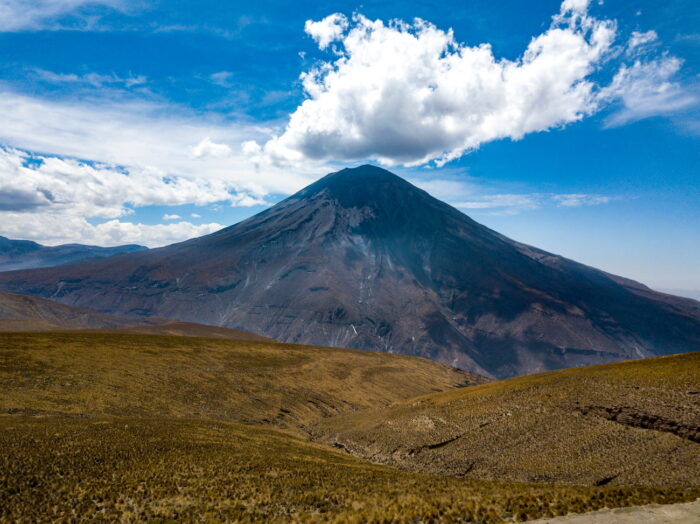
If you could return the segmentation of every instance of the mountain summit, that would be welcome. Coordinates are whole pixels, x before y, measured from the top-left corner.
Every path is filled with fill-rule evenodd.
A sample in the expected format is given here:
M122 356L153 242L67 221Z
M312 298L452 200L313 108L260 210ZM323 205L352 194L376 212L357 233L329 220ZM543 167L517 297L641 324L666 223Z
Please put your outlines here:
M0 289L37 295L114 314L153 316L204 323L257 332L286 342L359 348L419 355L479 373L500 377L545 370L696 350L700 345L700 303L654 292L644 286L516 242L489 229L390 172L373 166L363 166L330 174L260 214L213 234L159 249L121 255L105 260L51 268L0 274Z

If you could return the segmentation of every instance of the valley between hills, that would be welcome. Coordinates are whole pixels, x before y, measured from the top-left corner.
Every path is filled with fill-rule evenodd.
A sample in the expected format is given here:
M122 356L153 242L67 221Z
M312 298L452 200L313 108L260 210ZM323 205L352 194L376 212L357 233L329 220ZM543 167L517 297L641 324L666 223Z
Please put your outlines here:
M6 332L0 336L0 489L2 521L80 520L163 521L171 520L301 522L495 522L519 521L625 506L687 502L700 497L698 449L699 353L546 373L496 382L421 358L356 350L292 345L270 341L82 330L73 331Z

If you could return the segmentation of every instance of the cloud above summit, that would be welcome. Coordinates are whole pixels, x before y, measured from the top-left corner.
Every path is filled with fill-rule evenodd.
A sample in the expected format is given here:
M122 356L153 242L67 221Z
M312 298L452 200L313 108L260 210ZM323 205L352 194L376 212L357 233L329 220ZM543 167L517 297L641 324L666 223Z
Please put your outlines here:
M337 12L319 21L307 21L305 29L321 50L327 50L333 58L319 62L300 76L306 98L292 113L284 130L264 143L245 143L244 150L253 157L285 165L307 161L373 159L388 165L419 165L434 161L439 165L459 157L491 141L503 139L518 140L528 134L565 126L611 106L622 105L623 115L610 121L623 122L684 108L690 101L679 84L672 81L681 64L672 56L645 57L644 52L653 52L654 32L634 33L619 45L617 22L598 19L589 14L588 0L565 0L546 31L534 37L519 57L513 60L496 57L489 43L469 47L459 42L451 30L443 30L427 21L415 18L414 22L371 20L358 13L349 18ZM612 61L618 61L617 74L603 85L595 74ZM639 113L630 110L631 103L644 107ZM621 57L636 61L627 65L621 63Z

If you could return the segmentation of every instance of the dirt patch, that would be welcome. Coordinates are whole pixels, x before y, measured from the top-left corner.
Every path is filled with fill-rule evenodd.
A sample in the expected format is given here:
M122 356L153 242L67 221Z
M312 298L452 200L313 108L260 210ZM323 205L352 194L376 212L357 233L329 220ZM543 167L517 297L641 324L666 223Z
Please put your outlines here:
M620 524L695 524L700 521L700 499L693 502L680 504L662 505L656 504L623 508L608 509L580 515L571 515L549 519L530 521L534 523L569 524L608 524L612 522Z

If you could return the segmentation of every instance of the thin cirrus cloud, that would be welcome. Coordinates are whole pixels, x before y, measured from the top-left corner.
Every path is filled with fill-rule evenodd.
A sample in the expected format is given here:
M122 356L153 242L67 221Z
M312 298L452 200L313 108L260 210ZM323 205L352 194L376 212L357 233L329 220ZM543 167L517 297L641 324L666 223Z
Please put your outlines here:
M553 194L533 193L531 194L497 194L480 197L470 200L452 203L453 206L461 209L499 215L514 215L526 211L534 210L549 206L568 207L595 206L611 202L613 198L605 195L587 194Z
M260 171L235 146L247 138L266 135L270 131L261 125L227 122L216 115L195 113L179 106L132 97L101 98L84 96L80 99L67 98L50 100L18 93L0 83L0 114L4 115L0 130L0 142L22 150L41 152L46 155L78 158L111 165L125 166L139 170L148 169L159 173L163 177L179 177L184 180L201 178L197 173L206 173L207 188L223 183L233 192L261 200L270 193L290 194L312 181L314 175L323 173L324 167L312 166L302 172L273 166Z
M334 59L321 62L300 76L307 97L291 115L284 130L265 142L246 141L243 151L258 161L292 165L310 160L373 159L388 165L417 165L433 162L441 165L478 148L482 143L507 138L517 140L530 133L562 127L609 107L622 106L617 115L610 118L607 125L616 125L649 116L677 111L696 102L673 78L680 68L679 59L666 55L653 58L638 58L633 65L622 65L609 86L599 84L592 76L612 60L620 60L617 23L595 18L588 13L588 0L565 0L546 31L534 37L517 60L496 59L489 43L471 47L459 43L451 30L445 31L420 18L412 23L395 20L387 23L357 14L350 19L337 12L319 21L307 21L305 29L322 50L330 48ZM653 51L648 44L656 40L655 32L634 33L626 46L637 56Z
M672 80L673 76L681 69L682 61L675 57L666 56L655 60L647 61L636 60L631 66L623 65L614 77L610 85L600 91L600 98L604 100L619 100L622 107L605 119L606 127L615 127L646 118L654 116L675 114L683 110L696 106L700 98L692 90L685 88L679 83Z
M58 73L41 69L35 69L34 72L38 79L49 83L56 84L86 85L97 88L102 87L122 87L131 88L137 86L141 86L147 83L147 79L144 75L121 77L115 74L109 74L87 73L81 75L73 73Z
M100 14L111 11L126 12L132 7L133 0L1 0L0 5L0 31L5 32L52 29L94 29L98 26Z
M471 178L465 174L461 174L461 180L437 179L428 180L416 179L410 180L413 184L458 208L473 213L483 213L491 215L513 215L547 207L570 207L595 206L609 203L623 197L596 194L580 193L494 193L484 186L482 182Z

